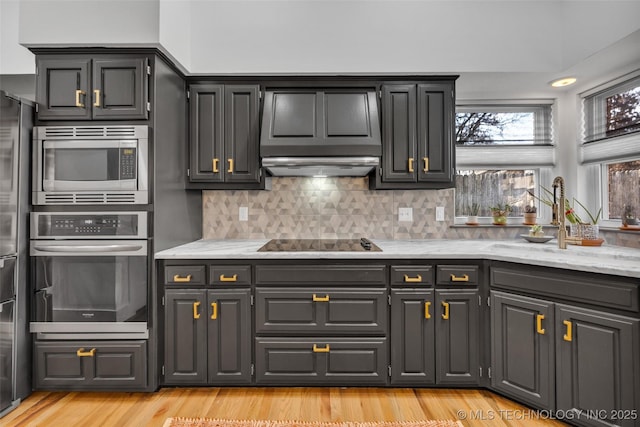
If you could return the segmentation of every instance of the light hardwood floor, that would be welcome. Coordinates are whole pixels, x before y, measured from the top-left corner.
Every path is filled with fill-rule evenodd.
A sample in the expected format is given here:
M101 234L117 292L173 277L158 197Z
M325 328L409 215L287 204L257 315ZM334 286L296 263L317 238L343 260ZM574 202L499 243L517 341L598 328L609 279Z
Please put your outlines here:
M560 422L536 418L539 413L485 390L443 389L345 388L165 388L153 393L43 392L34 392L17 409L0 419L0 426L85 427L107 426L130 427L148 426L161 427L167 417L210 417L214 418L319 421L391 421L433 419L461 420L464 426L473 427L491 426L512 427L565 426Z

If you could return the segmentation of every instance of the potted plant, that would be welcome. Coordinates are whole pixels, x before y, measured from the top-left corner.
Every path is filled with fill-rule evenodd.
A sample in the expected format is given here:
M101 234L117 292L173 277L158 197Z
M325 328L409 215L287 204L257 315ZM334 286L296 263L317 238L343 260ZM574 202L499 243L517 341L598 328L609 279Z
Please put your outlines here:
M472 203L472 205L466 209L467 217L466 225L478 225L478 215L480 207L478 203Z
M599 236L599 228L598 224L602 211L602 206L598 211L595 216L580 202L577 199L573 198L574 205L576 203L585 211L589 218L589 222L584 221L576 212L574 208L567 199L565 202L565 219L570 222L570 229L571 231L570 236L578 239L593 240L598 240Z
M540 237L544 236L544 232L542 228L542 225L533 225L529 230L529 235L535 237Z
M623 211L622 218L622 222L623 226L628 226L637 225L637 221L635 213L633 207L630 205L625 205Z
M535 225L537 220L537 207L534 205L527 205L524 210L523 219L523 224L528 225Z
M507 217L512 210L512 207L508 204L503 204L499 204L490 207L493 219L493 224L503 226L507 224Z

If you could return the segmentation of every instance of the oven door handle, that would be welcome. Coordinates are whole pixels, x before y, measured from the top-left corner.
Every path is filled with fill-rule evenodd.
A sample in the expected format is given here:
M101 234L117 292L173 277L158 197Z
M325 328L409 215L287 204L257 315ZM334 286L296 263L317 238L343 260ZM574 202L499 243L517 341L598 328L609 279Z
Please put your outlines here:
M136 252L144 248L140 245L112 244L110 245L56 245L34 246L34 249L40 252L60 253L79 252L104 253L121 252Z

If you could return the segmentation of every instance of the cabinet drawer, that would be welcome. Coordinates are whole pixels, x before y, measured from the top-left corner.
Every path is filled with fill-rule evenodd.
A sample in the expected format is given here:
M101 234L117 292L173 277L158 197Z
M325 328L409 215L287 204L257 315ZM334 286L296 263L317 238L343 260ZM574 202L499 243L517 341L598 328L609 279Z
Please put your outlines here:
M420 287L433 285L434 275L434 271L433 266L427 265L423 265L421 266L391 266L390 283L394 286L416 286Z
M385 338L281 338L256 338L256 383L267 385L273 384L306 385L326 384L333 385L386 385L388 358Z
M371 335L386 335L387 327L387 290L378 288L311 288L307 289L295 288L257 288L255 316L256 326L256 334L273 333L290 333L302 335L319 334L353 333Z
M386 285L386 266L382 265L285 265L281 266L259 265L256 268L256 284L261 285L313 284L332 285L340 284L351 285Z
M145 341L85 341L36 341L34 345L34 388L39 389L96 390L144 389L147 384L147 350Z
M226 266L210 265L210 272L209 283L219 285L247 285L251 284L251 266Z
M172 285L176 284L179 285L201 285L205 284L205 265L187 265L185 266L169 266L165 267L165 284Z
M475 286L478 284L479 274L479 267L471 265L437 265L436 284L439 285L471 285Z

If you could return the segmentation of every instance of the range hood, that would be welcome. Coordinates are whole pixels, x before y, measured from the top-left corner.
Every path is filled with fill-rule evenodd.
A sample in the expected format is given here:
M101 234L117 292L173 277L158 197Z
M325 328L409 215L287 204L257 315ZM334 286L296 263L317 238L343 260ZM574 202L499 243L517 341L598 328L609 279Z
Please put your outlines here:
M260 144L262 166L274 176L365 176L378 165L382 151L377 100L375 88L288 88L266 90Z

